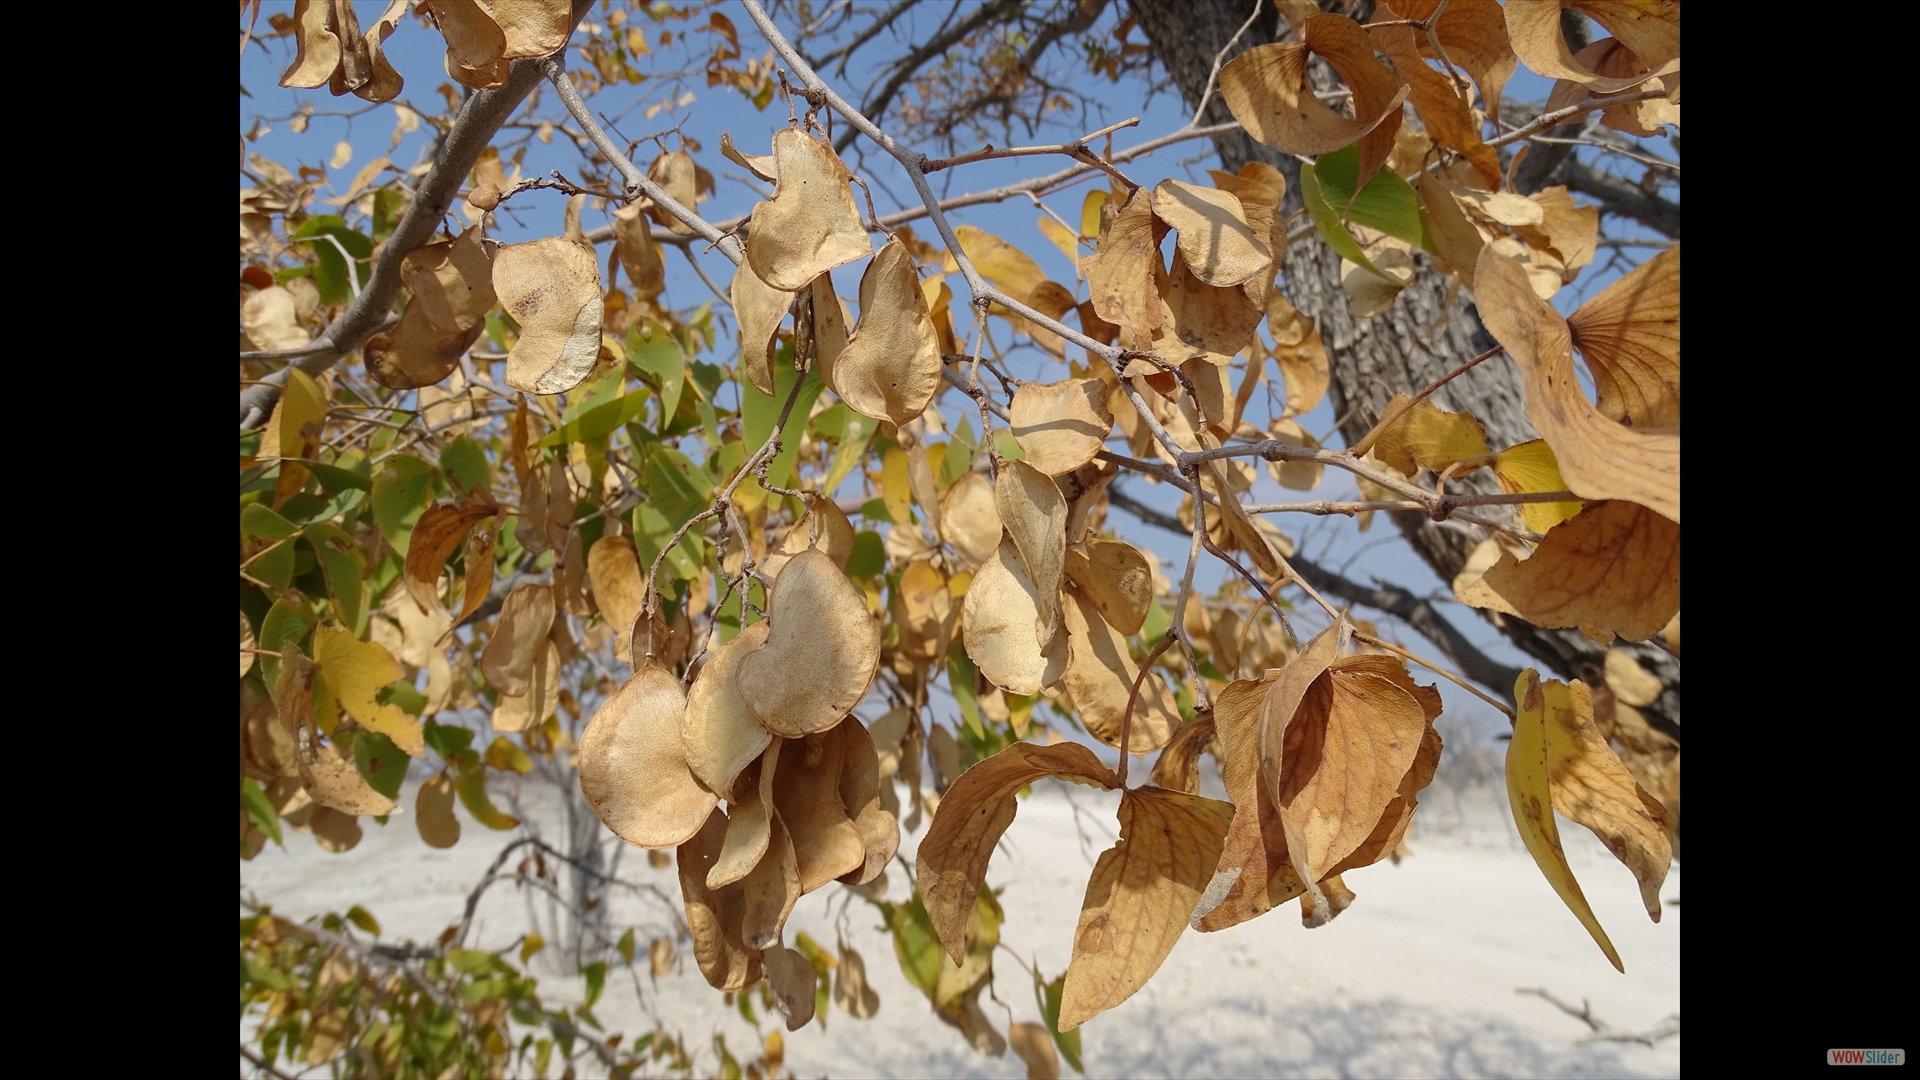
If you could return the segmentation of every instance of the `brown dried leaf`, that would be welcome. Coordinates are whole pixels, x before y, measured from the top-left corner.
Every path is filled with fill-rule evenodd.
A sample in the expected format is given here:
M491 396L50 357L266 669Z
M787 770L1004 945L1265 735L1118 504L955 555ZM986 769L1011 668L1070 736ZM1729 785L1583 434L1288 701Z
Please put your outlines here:
M996 489L980 473L968 472L955 481L939 498L942 537L972 566L980 566L997 550L1003 527L1000 512L996 507Z
M690 208L696 204L696 166L690 154L684 149L660 154L649 167L647 176L682 206ZM647 210L654 221L678 235L692 235L693 227L654 205L650 201Z
M1528 417L1553 449L1568 488L1588 499L1622 499L1640 503L1678 523L1680 519L1679 432L1630 428L1607 417L1586 400L1572 368L1572 337L1567 324L1552 307L1535 296L1523 267L1489 248L1482 252L1475 274L1477 297L1488 329L1520 366L1525 381Z
M331 0L298 0L292 13L297 57L279 80L279 86L312 89L327 83L339 66L342 56L342 43L330 25Z
M1429 719L1425 707L1437 705L1437 695L1406 680L1400 660L1373 656L1357 656L1331 662L1294 704L1291 681L1283 674L1264 705L1258 741L1263 781L1270 787L1285 830L1290 858L1301 881L1318 881L1327 875L1371 836L1415 761Z
M538 650L532 670L528 693L518 696L499 693L491 719L492 728L498 733L518 733L537 727L553 716L560 703L560 681L563 676L563 661L556 641L550 636Z
M700 783L688 768L679 730L686 700L678 679L664 667L648 663L609 697L595 713L582 735L575 755L582 791L598 817L617 835L638 847L661 848L682 845L699 833L717 802L717 796Z
M485 329L485 314L494 306L493 261L482 242L482 230L474 225L454 240L427 245L406 254L399 273L408 305L394 330L373 335L365 345L364 354L369 374L380 384L397 389L413 389L439 383L456 369L460 358Z
M445 771L423 784L417 794L415 812L417 829L424 842L435 848L450 848L459 841L461 826L453 811L455 788L453 780Z
M816 347L816 366L823 381L830 386L835 384L834 369L848 342L847 311L835 291L829 270L813 281L809 287L812 309L813 331Z
M880 623L869 615L865 596L825 552L813 547L794 556L783 570L768 607L769 635L766 646L740 659L735 681L755 717L771 732L790 738L824 730L839 722L864 695L877 669L880 650Z
M1364 186L1390 155L1408 90L1390 70L1376 60L1366 32L1345 16L1323 15L1307 20L1299 43L1260 45L1231 60L1220 70L1219 89L1232 114L1254 138L1288 154L1314 155L1330 153L1360 141L1358 184ZM1353 93L1354 120L1348 120L1314 97L1307 78L1308 62L1314 54L1323 58L1340 73Z
M705 880L709 888L719 889L743 879L761 862L770 846L773 814L773 788L780 752L776 739L769 749L738 773L728 799L728 815L724 844Z
M1010 408L1010 426L1030 466L1055 477L1071 471L1092 460L1113 427L1114 415L1107 405L1106 385L1098 379L1071 379L1049 384L1023 383L1015 393Z
M1199 759L1201 754L1211 748L1218 759L1219 753L1215 739L1216 725L1210 717L1204 716L1182 726L1162 750L1154 765L1149 782L1157 787L1198 795L1200 782Z
M1324 473L1324 466L1321 462L1305 460L1277 461L1269 460L1266 467L1277 483L1292 490L1311 491L1318 487ZM1282 418L1269 423L1268 437L1294 445L1309 448L1319 448L1319 443L1293 418Z
M732 140L729 132L723 132L720 141L720 148L724 157L746 169L760 180L770 183L777 182L777 165L773 155L747 155L737 149Z
M1602 77L1575 60L1560 29L1561 0L1523 0L1503 6L1514 53L1533 71L1545 77L1573 81L1598 94L1618 93L1645 81L1645 74L1616 78ZM1663 75L1678 70L1680 38L1679 4L1674 0L1581 0L1568 6L1589 15L1613 32L1655 74Z
M1499 188L1503 176L1497 152L1482 141L1479 124L1472 118L1468 100L1464 100L1450 76L1428 65L1419 48L1425 35L1409 25L1372 27L1370 37L1408 87L1411 101L1424 123L1427 135L1435 142L1459 152L1485 180L1490 188ZM1377 7L1374 22L1390 21L1394 16Z
M1149 980L1174 946L1205 887L1222 850L1235 809L1231 804L1188 794L1146 787L1123 792L1119 808L1120 836L1115 846L1101 855L1089 880L1061 1000L1058 1027L1063 1033L1126 1000Z
M727 816L716 808L693 837L677 849L677 865L688 927L692 937L695 960L706 980L716 989L735 993L761 977L761 963L757 953L748 949L740 935L745 909L745 890L738 884L718 890L707 888L707 878L722 849L727 828Z
M1531 556L1523 562L1506 553L1462 599L1477 606L1493 606L1478 590L1487 590L1527 621L1544 628L1583 626L1610 631L1630 640L1643 641L1664 627L1680 608L1680 526L1644 507L1617 499L1588 504L1578 515L1550 530Z
M882 804L883 785L891 795L891 768L882 776L882 764L873 738L858 718L851 716L834 730L842 745L839 793L841 804L852 819L863 845L863 862L837 879L851 886L863 886L879 878L893 858L899 844L899 829L896 815Z
M424 612L444 616L448 614L438 599L438 578L448 559L467 539L474 525L498 513L498 508L487 503L461 504L434 505L422 514L414 526L404 566L404 579L408 593ZM478 568L469 564L469 578L477 577ZM491 562L487 563L487 577L491 578Z
M741 348L741 367L754 386L766 394L774 394L773 363L777 332L793 301L794 292L777 289L765 283L744 262L736 270L730 289L732 305L739 324L739 337Z
M744 902L740 926L741 937L748 947L762 949L776 945L780 941L784 926L801 894L797 859L792 839L778 813L774 813L769 819L769 838L766 854L737 885L742 892Z
M848 518L834 501L826 497L810 493L804 498L810 511L791 527L765 556L761 566L762 572L769 582L777 582L779 572L793 556L810 547L817 547L826 552L842 570L851 554L855 532Z
M1257 231L1250 225L1239 198L1230 192L1169 179L1156 186L1152 191L1152 212L1177 232L1176 242L1189 270L1202 282L1217 287L1236 286L1271 268L1274 257L1263 231Z
M606 535L594 543L587 556L587 569L596 603L610 628L616 632L615 657L626 658L631 655L632 636L645 598L644 572L639 566L637 553L631 540L623 536Z
M1482 101L1491 119L1498 121L1504 86L1518 64L1509 42L1507 25L1500 4L1494 0L1458 0L1441 7L1440 0L1390 0L1389 5L1400 18L1425 20L1437 16L1434 30L1451 63L1467 70L1479 88ZM1431 60L1441 59L1428 40L1420 40L1422 55Z
M491 0L491 16L500 28L505 40L502 57L508 60L547 57L565 46L573 27L570 5L564 0Z
M817 974L803 954L778 944L777 939L761 955L775 1003L785 1018L787 1031L797 1031L812 1020L816 1006Z
M599 359L604 308L595 254L562 236L550 238L502 247L495 256L492 281L502 309L520 325L520 336L507 357L506 381L510 388L546 396L571 390L586 378Z
M1633 656L1619 649L1608 649L1604 663L1605 683L1618 700L1630 706L1641 707L1652 705L1662 694L1664 687L1659 679L1645 670Z
M651 230L637 202L614 211L612 216L618 258L634 289L636 298L649 299L659 294L664 287L664 265L660 250L651 238Z
M738 673L741 660L765 647L770 627L766 619L748 626L709 657L694 680L688 694L681 730L688 766L695 775L714 792L732 791L742 770L766 749L773 736L754 716L740 688Z
M1066 635L1055 635L1045 647L1036 647L1035 639L1041 611L1040 593L1011 538L1002 540L997 551L982 565L969 586L963 605L964 648L986 679L1014 694L1035 694L1059 681L1066 670L1069 650Z
M1680 246L1675 244L1624 276L1587 302L1566 321L1573 342L1594 377L1600 414L1636 429L1680 427Z
M555 610L551 585L523 584L514 588L503 601L495 629L480 658L481 670L493 687L503 695L518 697L527 695L532 687L532 674L535 661L552 628Z
M355 848L364 835L355 814L337 811L325 805L316 805L312 810L308 825L320 847L330 853L341 853Z
M1315 408L1324 397L1330 382L1330 367L1325 347L1312 318L1299 313L1285 296L1276 290L1269 293L1266 308L1269 331L1275 338L1274 356L1281 369L1287 391L1287 410L1293 416L1303 415Z
M1146 342L1163 322L1163 306L1155 283L1161 267L1159 245L1165 230L1153 212L1151 191L1138 191L1111 215L1103 212L1101 231L1095 253L1083 264L1089 285L1091 310L1103 321L1131 329L1139 341Z
M782 757L774 781L774 806L791 839L796 859L800 893L804 895L842 876L865 868L865 843L838 794L849 740L840 730L848 726L844 722L830 730L802 738L781 740Z
M1630 49L1616 39L1610 37L1596 41L1574 54L1574 62L1603 78L1645 78L1641 88L1649 90L1668 89L1672 91L1667 98L1655 98L1608 107L1600 112L1600 124L1639 137L1657 136L1662 125L1680 126L1680 107L1677 98L1679 75L1676 71L1661 77L1649 78L1651 71ZM1578 82L1557 80L1542 111L1551 112L1589 101L1597 95Z
M1069 659L1062 679L1085 730L1111 747L1121 745L1122 722L1139 668L1130 654L1126 639L1101 618L1095 605L1077 590L1064 599L1065 630L1070 644ZM1141 682L1128 735L1128 752L1144 754L1166 745L1183 723L1174 697L1157 671L1150 671Z
M994 488L997 512L1037 589L1038 614L1035 629L1035 645L1046 646L1059 628L1061 584L1065 551L1066 503L1050 476L1022 460L1005 460Z
M860 288L860 316L848 344L833 366L833 388L854 411L901 426L920 416L942 385L939 341L911 257L902 243L893 238L875 255L862 277Z
M1138 633L1152 604L1153 583L1147 557L1125 542L1093 539L1083 549L1068 548L1063 570L1079 592L1111 627L1126 637Z
M1260 279L1252 278L1238 286L1218 287L1206 283L1191 271L1184 249L1176 249L1172 269L1164 279L1164 323L1155 347L1163 357L1184 359L1196 352L1214 364L1224 363L1226 358L1244 347L1265 313L1247 296L1247 289Z
M1117 778L1084 746L1071 742L1048 746L1019 742L969 768L948 788L917 853L917 880L932 926L950 958L959 965L966 951L966 931L995 845L1018 811L1017 791L1046 775L1112 789L1118 786Z
M767 286L792 293L804 288L822 272L872 253L872 247L850 189L851 173L828 145L794 128L782 128L773 135L777 180L772 199L755 204L746 249L746 264ZM862 316L867 313L863 284ZM904 261L911 275L910 257Z
M834 980L833 999L839 1008L859 1019L867 1019L876 1014L879 1006L878 994L868 984L863 959L858 952L842 943L839 948Z

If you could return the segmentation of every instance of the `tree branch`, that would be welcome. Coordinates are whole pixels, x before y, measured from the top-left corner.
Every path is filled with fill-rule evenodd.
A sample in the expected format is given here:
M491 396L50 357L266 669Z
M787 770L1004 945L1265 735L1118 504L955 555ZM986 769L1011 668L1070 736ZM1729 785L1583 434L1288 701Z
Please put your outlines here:
M976 9L896 62L888 79L880 88L867 96L859 111L871 115L878 109L883 112L900 88L927 61L940 55L984 25L1021 11L1023 0L993 0ZM857 133L851 128L844 131L836 138L834 149L844 154ZM792 59L799 60L797 53Z
M499 89L475 91L464 101L436 155L432 167L385 246L368 282L346 310L311 344L325 346L240 391L239 413L242 430L262 424L271 414L287 378L295 367L314 377L328 370L346 354L359 349L386 322L400 291L400 267L406 255L427 242L452 205L457 192L502 123L520 105L541 77L541 60L513 61L506 84ZM591 5L591 0L573 0L572 18L576 26Z
M1489 658L1441 615L1431 602L1397 585L1377 582L1371 587L1356 582L1296 555L1287 560L1301 579L1323 593L1397 617L1434 644L1464 675L1510 700L1521 671ZM1142 504L1111 484L1107 490L1108 500L1146 524L1185 536L1189 531L1175 517Z

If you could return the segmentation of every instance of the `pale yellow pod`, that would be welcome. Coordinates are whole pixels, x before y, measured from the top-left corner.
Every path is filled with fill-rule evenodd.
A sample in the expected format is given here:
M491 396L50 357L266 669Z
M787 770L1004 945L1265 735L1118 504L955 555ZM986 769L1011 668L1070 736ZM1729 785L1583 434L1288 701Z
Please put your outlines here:
M680 845L698 833L719 800L689 771L679 729L686 701L678 679L665 668L649 663L619 688L597 710L580 739L576 757L582 791L598 817L621 838L639 847L662 848Z
M782 571L768 608L770 628L766 646L741 658L736 679L740 691L757 720L774 734L794 738L829 728L840 721L864 695L877 669L880 653L880 623L868 614L865 595L823 550L814 547L795 555Z

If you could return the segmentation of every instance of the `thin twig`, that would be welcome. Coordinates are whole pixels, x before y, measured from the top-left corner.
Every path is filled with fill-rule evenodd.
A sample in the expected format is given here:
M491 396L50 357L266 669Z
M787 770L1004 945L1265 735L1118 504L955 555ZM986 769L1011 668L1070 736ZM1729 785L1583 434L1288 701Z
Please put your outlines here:
M1174 627L1170 625L1168 630L1154 650L1143 660L1133 682L1122 720L1119 747L1120 753L1118 767L1116 771L1118 786L1125 790L1128 765L1131 721L1140 690L1145 678L1150 674L1155 661L1177 638Z
M1189 125L1191 127L1199 125L1215 87L1218 76L1227 54L1247 31L1265 8L1265 0L1254 0L1253 9L1239 29L1215 55L1204 89Z

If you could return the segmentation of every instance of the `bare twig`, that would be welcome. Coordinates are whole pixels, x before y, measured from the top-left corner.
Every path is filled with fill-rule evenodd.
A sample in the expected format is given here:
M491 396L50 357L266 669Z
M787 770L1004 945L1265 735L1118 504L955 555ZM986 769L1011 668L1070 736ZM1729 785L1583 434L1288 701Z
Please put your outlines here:
M1584 998L1580 1008L1576 1009L1568 1003L1560 1000L1544 988L1517 988L1514 993L1541 997L1568 1015L1580 1020L1594 1032L1593 1036L1578 1041L1580 1045L1596 1042L1629 1042L1651 1047L1660 1040L1680 1035L1680 1013L1669 1014L1648 1031L1635 1033L1615 1028L1603 1020L1593 1015L1590 1002Z

